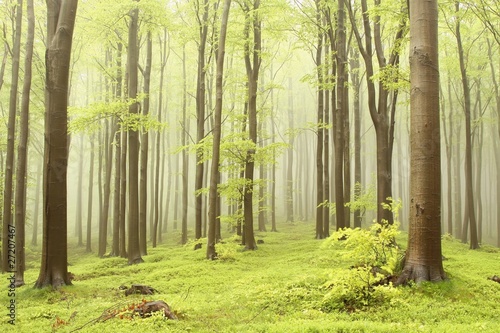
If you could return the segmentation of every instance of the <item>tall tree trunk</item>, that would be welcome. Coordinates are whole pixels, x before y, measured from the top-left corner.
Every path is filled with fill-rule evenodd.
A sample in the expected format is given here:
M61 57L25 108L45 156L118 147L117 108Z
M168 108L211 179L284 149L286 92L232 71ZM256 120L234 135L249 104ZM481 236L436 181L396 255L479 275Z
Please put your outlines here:
M113 201L113 234L111 256L120 256L120 237L121 215L120 202L121 168L121 138L122 132L119 128L118 121L117 119L117 129L115 132L114 147L115 145L115 157L114 155L115 163L114 188Z
M359 60L359 53L355 51L350 63L351 69L351 78L353 89L354 99L353 103L354 123L354 197L354 201L358 200L361 194L362 183L361 182L361 128L360 105L360 81L358 72L360 67ZM353 211L354 224L354 228L361 227L362 219L361 210L357 209Z
M188 185L189 163L188 155L186 149L182 149L182 185L183 189L182 194L182 208L181 241L182 244L186 244L188 238L187 234L188 230L187 227ZM183 126L182 137L182 146L186 148L187 142L187 138L189 134L188 122L187 115L187 87L186 64L186 57L185 46L183 49L183 60L182 58L183 66L183 86L182 109L182 122Z
M410 39L411 125L410 188L411 200L409 222L409 237L404 269L397 282L402 283L412 280L418 283L422 281L440 281L446 278L442 265L440 208L441 204L441 185L439 101L438 29L438 11L437 0L426 1L410 0Z
M208 22L209 0L203 0L203 11L202 18L199 17L199 11L197 12L199 25L198 28L200 41L198 47L198 69L197 84L196 99L197 121L197 142L199 145L205 136L204 126L205 128L206 78L205 51L208 32ZM203 148L198 148L196 155L195 190L195 238L198 239L202 237L203 194L200 191L203 186L204 165L203 158ZM196 245L195 249L199 248L202 244ZM199 7L200 0L195 1Z
M86 236L86 252L90 253L92 250L91 240L92 230L92 221L93 193L94 171L94 157L95 153L94 151L95 147L94 141L95 137L94 133L90 138L90 145L91 143L90 152L90 159L88 187L87 213Z
M323 160L324 128L324 79L322 62L323 50L323 43L324 35L319 27L323 23L321 12L321 4L319 0L316 0L316 22L318 26L315 62L318 82L317 95L317 134L316 157L316 232L315 239L324 239L323 229L324 219L323 217L325 210L323 206L324 203Z
M254 160L257 141L257 101L258 81L261 62L262 37L261 32L261 20L258 13L260 5L260 0L253 0L251 8L245 3L245 63L248 82L248 115L249 139L253 142L254 148L248 150L246 158L245 169L244 209L244 219L245 249L249 250L253 250L257 249L253 228L253 199L254 177ZM252 26L253 36L250 43L250 32ZM253 44L253 48L249 45Z
M82 225L82 203L83 181L83 166L84 154L83 141L83 137L84 136L80 135L80 146L79 151L78 174L77 194L76 205L75 228L75 235L78 239L78 246L83 246Z
M18 92L19 72L20 60L23 1L17 0L15 21L14 42L12 53L12 73L9 102L9 108L7 128L7 151L5 165L3 203L3 210L2 255L2 272L13 271L16 267L9 267L9 262L8 258L9 254L13 255L12 250L9 250L9 235L13 236L12 234L15 227L12 215L14 158L15 148L15 132Z
M140 154L140 177L139 200L139 244L141 255L147 255L147 162L148 164L149 134L148 129L144 129L141 135ZM150 101L150 90L151 74L152 52L152 39L151 32L148 32L147 36L146 59L146 65L143 72L144 80L144 90L145 98L144 98L142 111L144 116L149 115Z
M330 173L329 158L330 148L329 144L330 142L329 129L325 128L323 131L324 136L323 137L323 200L326 204L323 208L323 224L322 228L323 232L323 238L326 238L330 236L330 209L329 205L331 201L330 194ZM327 87L324 91L324 124L329 127L330 124L330 92ZM327 64L330 56L327 45L325 45L325 64ZM330 80L327 75L324 82L328 86ZM325 33L324 40L327 41L327 36Z
M129 195L128 233L128 261L129 265L143 262L139 245L139 188L138 184L139 166L139 140L137 130L133 129L129 129L128 133L129 159L129 172L128 177ZM130 16L128 42L128 60L129 84L128 93L129 99L136 99L138 87L138 44L137 40L138 28L138 7L131 9ZM135 102L129 105L129 114L138 114L139 103Z
M294 135L290 134L288 137L287 162L287 176L286 187L287 195L286 193L287 203L287 222L294 222L294 207L293 202L294 198L293 187L294 189L293 174L293 167ZM293 94L292 78L288 78L288 118L289 128L292 132L294 127L293 115L294 111L293 102ZM274 136L274 132L275 126L273 122L273 138ZM273 165L273 172L275 172L275 168Z
M27 149L29 133L29 110L32 75L32 65L35 22L33 0L27 0L28 29L26 43L25 66L24 75L23 92L21 106L20 128L18 148L18 158L16 174L15 213L16 212L15 218L16 234L15 238L16 242L16 263L15 286L24 285L25 255L25 229L26 207L27 173L28 150Z
M390 204L388 197L392 197L392 155L393 137L395 121L393 112L389 115L388 101L389 91L386 86L386 82L379 81L378 90L372 78L374 74L373 56L374 52L378 61L378 66L380 70L389 67L399 68L399 52L393 52L387 61L383 51L380 17L376 14L371 18L367 4L367 0L361 0L365 43L363 43L361 34L357 28L356 23L356 19L350 1L347 5L352 26L358 45L360 52L364 59L366 70L366 79L368 90L368 103L370 115L374 125L376 136L377 174L377 222L384 220L391 224L393 223L393 216L392 212L383 206ZM407 18L403 17L396 32L393 43L397 45L405 36L407 31L406 24ZM395 97L392 102L394 107L396 103L397 93L395 92ZM375 0L375 6L380 5L380 0ZM371 22L373 22L373 38L372 33ZM378 104L376 96L378 92Z
M40 208L39 210L40 202L40 194L42 186L43 161L38 163L36 177L36 181L35 200L33 216L33 225L31 246L37 246L38 242L38 230L39 222Z
M451 235L453 235L453 208L452 204L453 200L452 191L452 179L451 152L453 141L452 121L451 116L453 112L452 99L450 98L451 92L451 81L448 75L448 94L449 108L447 112L448 114L448 121L446 118L444 110L446 110L445 100L446 99L442 98L442 105L441 109L443 112L441 113L443 126L443 136L445 139L445 144L447 164L448 168L447 177L447 222L446 220L447 232ZM451 126L450 127L449 134L447 132L447 125Z
M120 161L120 215L120 226L119 230L120 248L120 257L124 258L128 258L128 255L126 247L126 229L125 229L127 222L127 162L128 140L128 130L122 130L121 134Z
M110 125L108 120L106 120L106 125L104 145L105 174L103 195L103 199L102 210L100 216L99 233L98 256L103 257L106 252L107 242L108 228L111 187L112 161L112 139L115 127L114 122ZM109 130L110 126L112 127L111 131Z
M338 0L337 25L338 23L336 42L337 47L336 66L337 70L335 118L335 192L336 214L337 230L346 227L345 211L344 204L344 160L345 156L344 151L345 144L344 125L345 112L347 109L347 88L345 84L345 79L347 71L346 31L345 24L345 4L344 0Z
M163 185L163 176L164 172L162 172L162 177L160 177L160 168L161 164L164 165L164 160L163 156L160 152L162 137L162 131L158 130L156 133L156 145L155 150L156 158L155 172L153 185L154 187L154 193L153 224L152 246L156 247L158 240L161 240L161 224L158 236L158 227L160 220L160 209L162 209L162 195L160 199L160 180ZM158 122L162 123L163 103L163 93L165 69L168 57L167 52L167 31L165 27L163 38L160 38L160 57L161 61L160 70L160 77L158 101Z
M455 29L455 34L457 41L458 52L464 97L465 127L466 127L465 131L466 148L465 155L465 180L466 192L467 218L469 221L471 235L470 240L470 248L475 249L479 248L477 229L477 225L474 204L472 166L472 141L471 118L471 111L470 90L465 61L465 56L461 37L460 18L457 18ZM455 8L457 13L459 12L460 6L459 2L455 2Z
M46 52L46 87L45 102L46 112L44 168L44 226L42 252L42 257L39 276L35 284L36 289L48 286L57 287L71 284L67 271L67 169L68 151L67 116L70 58L73 32L78 1L47 1L47 44L48 48Z
M223 98L223 78L225 54L225 46L228 20L231 2L231 0L225 0L221 20L221 27L219 35L219 40L217 53L216 74L216 100L213 131L213 152L210 173L209 200L208 205L209 206L208 215L207 250L206 255L207 259L214 260L217 256L215 245L217 239L216 235L217 201L218 192L217 190L219 174L220 152L221 131Z
M475 184L475 202L477 214L477 224L478 244L482 243L483 226L482 209L481 183L482 167L482 154L484 138L484 122L480 121L477 125L475 129L476 139L477 146L475 150L476 157ZM481 80L476 80L476 88L477 92L476 99L476 119L481 119L483 111L482 108L481 91L482 87L481 84Z

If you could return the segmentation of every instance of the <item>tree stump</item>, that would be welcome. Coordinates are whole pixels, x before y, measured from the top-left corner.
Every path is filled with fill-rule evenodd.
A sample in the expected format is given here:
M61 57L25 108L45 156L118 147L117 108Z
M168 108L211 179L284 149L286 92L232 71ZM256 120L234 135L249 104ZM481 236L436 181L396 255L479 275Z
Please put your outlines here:
M166 302L159 300L160 301L155 301L147 302L140 306L135 309L134 311L144 318L145 317L151 316L152 312L160 311L163 312L164 316L169 319L176 320L178 320L177 319L176 315L172 312L170 308Z

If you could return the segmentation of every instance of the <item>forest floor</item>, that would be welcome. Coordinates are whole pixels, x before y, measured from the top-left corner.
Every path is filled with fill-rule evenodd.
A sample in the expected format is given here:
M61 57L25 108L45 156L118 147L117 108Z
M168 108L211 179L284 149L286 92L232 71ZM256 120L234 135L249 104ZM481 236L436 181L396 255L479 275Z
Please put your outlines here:
M234 237L228 236L219 250L222 258L214 262L205 260L205 249L194 251L193 244L182 246L177 243L181 236L176 233L166 234L167 242L149 251L144 263L130 266L121 258L98 258L93 254L86 254L84 248L72 247L69 251L69 270L74 276L73 285L54 291L48 289L38 290L32 287L37 278L40 256L40 248L28 248L26 279L27 285L16 289L16 327L8 324L8 275L3 273L2 279L5 286L0 295L1 315L0 330L4 332L90 332L109 333L188 332L424 332L500 332L500 284L487 279L500 273L500 249L488 246L472 251L456 240L444 236L443 243L444 267L450 281L436 284L429 283L393 288L375 302L367 301L357 308L328 310L325 306L325 296L329 291L328 282L336 271L349 269L353 262L341 255L342 249L324 246L325 241L314 240L314 224L298 222L279 225L279 232L256 232L256 238L264 241L256 251L243 251ZM158 315L143 319L127 310L143 300L164 300L178 316L179 320L167 320ZM144 283L160 292L153 295L127 295L118 287ZM403 232L397 242L406 247L406 236Z

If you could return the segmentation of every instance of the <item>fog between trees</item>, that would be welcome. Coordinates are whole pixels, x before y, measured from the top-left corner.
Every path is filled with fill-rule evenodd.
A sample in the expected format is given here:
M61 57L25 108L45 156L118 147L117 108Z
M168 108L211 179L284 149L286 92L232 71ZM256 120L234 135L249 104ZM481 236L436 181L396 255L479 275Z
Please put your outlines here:
M402 202L397 219L405 231L408 227L409 203L409 124L410 107L408 18L405 1L357 1L344 8L345 37L337 31L338 1L232 1L227 27L223 83L219 201L220 228L241 232L244 219L242 202L245 190L245 162L254 161L252 218L254 229L270 229L283 223L316 220L316 226L336 228L339 211L333 203L356 201L356 180L360 180L361 198L356 206L344 209L343 226L367 225L377 218L377 166L377 139L370 104L387 108L385 124L394 124L391 173L383 176L391 180L392 199ZM68 188L68 232L70 243L84 244L91 236L91 250L101 255L124 255L125 233L112 233L128 223L130 204L128 193L133 180L127 177L131 145L125 132L136 133L139 144L137 183L137 215L140 255L145 255L149 246L175 236L182 243L207 235L208 191L216 99L216 66L223 1L171 1L147 0L125 1L79 1L70 64ZM478 237L473 242L498 245L500 220L499 204L500 132L499 54L500 50L499 5L495 0L481 0L457 5L442 3L439 8L440 112L441 139L442 230L467 243L472 236L466 216L473 210ZM46 12L44 2L35 1L35 30L29 130L26 223L27 245L41 237L41 165L43 158ZM0 93L2 125L0 153L3 194L9 167L7 138L9 99L12 83L15 10L13 1L0 1L4 33ZM131 9L138 6L138 37L137 97L131 90L130 45ZM23 83L27 19L23 17L19 87ZM361 5L367 6L373 34L369 51ZM253 77L255 85L255 125L247 120L253 108L248 90ZM373 65L373 92L367 82L367 59L359 49L364 48ZM337 86L339 59L345 60L344 91ZM339 58L338 38L345 38L345 57ZM130 117L127 111L134 105L142 117ZM343 96L342 117L337 117L339 96ZM253 124L257 133L254 145L249 134ZM328 237L329 231L316 232L316 238ZM470 181L467 177L467 156L470 160ZM318 199L317 186L322 186L322 200ZM339 141L344 151L336 155ZM353 216L358 206L361 218ZM472 192L473 200L469 206L467 199ZM343 195L338 196L339 179ZM344 173L334 173L340 165Z

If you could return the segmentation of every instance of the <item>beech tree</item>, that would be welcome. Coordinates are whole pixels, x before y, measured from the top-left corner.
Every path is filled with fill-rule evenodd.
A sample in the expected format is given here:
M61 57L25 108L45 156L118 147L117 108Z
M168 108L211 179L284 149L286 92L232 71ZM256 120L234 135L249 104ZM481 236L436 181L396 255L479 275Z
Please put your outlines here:
M129 160L128 164L129 168L128 184L129 188L128 205L129 209L128 222L128 264L134 264L143 262L139 245L139 184L138 180L139 170L139 141L137 129L129 129L128 134ZM129 76L128 83L128 96L132 101L129 106L129 114L138 114L139 104L135 99L137 98L138 80L138 43L137 39L138 31L138 18L139 10L135 3L139 0L133 0L134 6L129 13L130 19L129 25L128 46L128 59L127 63Z
M27 171L28 149L27 151L29 132L29 118L32 66L35 20L33 0L27 0L28 29L27 33L24 72L23 95L22 94L20 125L18 152L18 160L16 174L16 183L15 202L16 210L15 215L16 237L16 286L24 285L25 253L25 237L26 203Z
M249 138L254 144L253 148L247 151L244 177L245 177L244 200L244 238L245 248L249 250L255 250L257 247L255 240L253 228L253 200L255 153L257 141L257 101L258 81L261 62L262 37L261 32L261 21L259 13L260 0L247 0L242 4L245 15L245 25L244 29L245 43L245 63L248 86L247 92L248 104L248 120Z
M446 278L442 264L441 241L441 167L440 144L439 88L438 35L438 15L437 0L428 1L410 0L410 79L411 89L410 102L411 112L410 147L411 151L410 162L410 200L409 223L409 236L404 268L397 282L402 283L412 280L416 282L427 281L440 281Z
M231 3L231 0L225 0L221 20L221 27L219 35L219 39L216 63L216 100L213 133L213 149L211 167L209 194L208 224L207 241L207 251L206 253L207 259L215 259L217 255L215 249L216 235L217 201L218 191L217 186L218 186L220 155L221 127L222 123L223 89L223 78L225 54L225 48L228 20Z
M67 114L70 64L72 40L78 2L77 0L55 0L47 2L47 36L46 65L46 95L45 105L46 111L45 126L44 181L44 202L42 258L39 276L34 287L41 288L47 286L57 287L71 284L67 270L67 171L68 149Z
M391 211L384 208L383 204L389 204L388 198L392 196L392 155L394 135L395 113L395 107L389 109L388 97L390 93L389 80L394 80L393 72L399 68L399 49L402 41L407 32L406 24L407 20L406 14L407 8L403 5L391 47L384 47L390 50L388 57L384 54L381 15L376 12L370 12L367 0L361 0L362 22L364 34L358 29L354 8L350 1L347 2L351 24L358 46L366 67L366 82L368 90L368 106L370 115L374 125L376 136L377 170L377 221L387 220L392 225L393 216ZM374 75L375 75L374 57L376 57L380 75L387 77L378 79L378 88L375 87ZM397 94L393 94L392 105L395 106L397 99ZM380 7L382 0L375 0L375 5Z
M10 91L9 102L7 144L7 152L5 162L4 191L3 196L3 212L2 253L2 272L13 270L8 266L9 242L7 241L9 234L9 230L13 230L14 226L12 215L12 201L13 190L14 168L15 139L16 115L17 110L18 90L21 42L23 1L17 0L16 9L14 39L14 44L12 50L12 76Z

